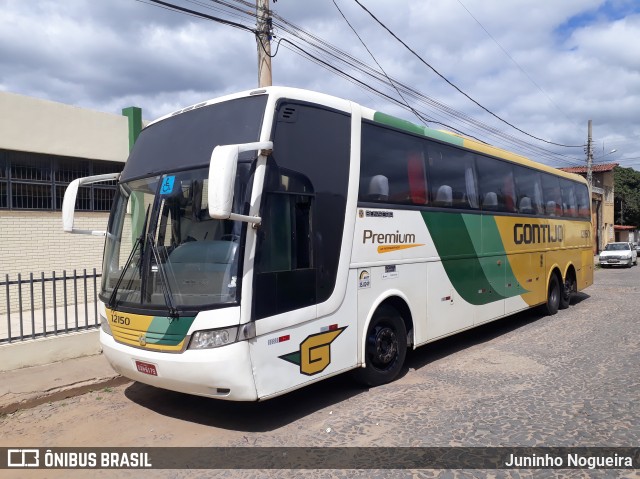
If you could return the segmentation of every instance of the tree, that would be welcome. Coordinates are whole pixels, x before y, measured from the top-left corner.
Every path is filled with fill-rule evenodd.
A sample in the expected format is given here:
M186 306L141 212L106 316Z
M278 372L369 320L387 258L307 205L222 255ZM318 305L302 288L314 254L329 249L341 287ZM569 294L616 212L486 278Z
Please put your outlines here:
M636 171L632 168L624 168L619 166L614 168L614 205L615 223L627 225L640 226L640 172Z

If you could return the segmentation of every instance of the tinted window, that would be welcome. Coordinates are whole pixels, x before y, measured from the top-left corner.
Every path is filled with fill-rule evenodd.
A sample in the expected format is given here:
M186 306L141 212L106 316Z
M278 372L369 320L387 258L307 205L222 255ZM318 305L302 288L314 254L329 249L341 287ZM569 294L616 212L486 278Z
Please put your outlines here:
M540 173L534 170L528 168L517 166L513 166L515 178L517 195L517 204L518 212L524 214L532 214L541 215L545 214L543 197Z
M431 198L434 206L440 206L460 208L478 208L478 198L473 154L464 151L459 149L431 142L428 147L429 159L429 173Z
M541 173L542 179L543 194L545 203L545 214L549 216L562 216L562 199L559 178L549 174Z
M218 145L224 145L258 141L267 98L266 94L229 101L199 108L165 119L142 130L126 163L120 181L126 181L137 178L179 170L197 167L208 167L213 149Z
M478 208L478 199L473 154L465 151L384 127L364 122L362 128L361 162L359 200L365 202L373 202L463 208Z
M264 199L262 205L263 224L260 228L256 256L254 315L258 319L322 302L329 298L335 286L344 225L350 160L350 115L310 105L282 101L278 106L273 136L274 150L268 162Z
M481 206L483 210L493 211L516 212L515 188L513 174L511 164L501 161L484 157L477 157L477 163L478 177L480 189Z
M578 216L582 218L590 218L590 206L588 186L578 183L575 186Z
M359 201L365 202L473 209L531 215L579 217L588 218L590 209L588 191L585 185L499 159L485 156L373 123L364 121L362 127L361 159Z
M426 156L420 139L365 122L362 126L362 140L359 200L363 201L408 204L428 204L429 200L426 170Z
M560 179L563 210L564 216L573 217L578 216L578 212L577 203L575 192L575 183L567 179Z

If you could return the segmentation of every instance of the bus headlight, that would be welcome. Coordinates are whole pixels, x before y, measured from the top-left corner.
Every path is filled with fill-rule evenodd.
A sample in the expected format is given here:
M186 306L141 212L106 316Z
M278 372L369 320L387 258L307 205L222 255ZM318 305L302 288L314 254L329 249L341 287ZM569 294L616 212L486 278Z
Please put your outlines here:
M221 347L236 342L238 333L238 326L234 327L212 330L198 331L194 333L190 342L189 349L205 349Z
M107 334L113 336L108 320L105 316L101 315L100 316L100 321L102 330Z

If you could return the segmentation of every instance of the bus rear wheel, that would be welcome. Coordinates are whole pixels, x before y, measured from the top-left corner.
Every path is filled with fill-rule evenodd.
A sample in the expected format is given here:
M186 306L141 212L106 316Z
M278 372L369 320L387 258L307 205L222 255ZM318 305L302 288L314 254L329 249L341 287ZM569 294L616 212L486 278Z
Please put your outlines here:
M555 315L558 311L560 304L561 296L560 283L556 274L555 273L551 275L548 288L548 294L545 309L548 315Z
M356 380L368 386L376 386L388 383L395 379L400 372L405 360L407 347L407 336L405 324L399 313L393 307L383 306L374 313L367 332L365 347L365 358L366 366L355 371Z
M577 288L576 285L576 281L572 275L568 274L567 278L563 285L562 292L561 297L560 295L559 309L565 309L569 307L571 299L572 294L576 292Z

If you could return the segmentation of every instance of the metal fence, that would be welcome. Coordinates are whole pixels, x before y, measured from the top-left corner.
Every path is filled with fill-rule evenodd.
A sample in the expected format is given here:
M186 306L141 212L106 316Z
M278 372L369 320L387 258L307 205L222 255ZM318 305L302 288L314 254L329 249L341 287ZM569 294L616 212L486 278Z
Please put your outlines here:
M89 274L85 268L80 274L76 269L70 276L65 269L61 274L54 272L47 278L42 271L39 276L30 273L27 278L19 274L12 280L6 273L4 281L0 281L0 299L4 295L3 307L0 313L0 343L7 343L98 328L99 324L96 300L97 296L98 280L101 276L94 268Z

